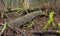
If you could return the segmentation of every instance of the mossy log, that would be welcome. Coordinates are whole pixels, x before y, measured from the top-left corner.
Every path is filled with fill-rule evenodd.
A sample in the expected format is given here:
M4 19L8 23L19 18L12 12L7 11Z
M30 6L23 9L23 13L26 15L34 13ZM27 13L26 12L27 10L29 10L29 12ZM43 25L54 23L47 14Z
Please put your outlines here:
M7 8L5 11L5 13L11 12L15 12L20 11L25 9L22 8ZM42 8L31 7L28 9L26 9L28 12L37 11L35 10L40 10Z
M60 31L58 30L42 30L40 31L36 31L31 33L35 35L40 35L51 34L56 35L60 35Z
M20 26L21 26L32 20L37 16L42 14L42 11L40 10L38 11L37 11L30 13L27 14L14 20L10 22L7 23L10 28L14 28L12 27L16 26L20 28Z
M4 13L13 12L18 12L16 11L23 9L21 8L8 8L4 10L6 12Z

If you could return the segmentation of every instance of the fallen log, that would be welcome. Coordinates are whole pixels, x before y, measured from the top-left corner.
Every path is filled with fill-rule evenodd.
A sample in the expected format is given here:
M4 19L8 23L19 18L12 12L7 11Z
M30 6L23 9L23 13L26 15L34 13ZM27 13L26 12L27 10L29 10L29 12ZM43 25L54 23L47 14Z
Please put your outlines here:
M27 14L14 20L10 22L7 23L10 28L14 28L12 27L16 26L20 28L20 26L21 26L25 24L33 19L37 16L42 14L42 11L40 10L38 11L37 11L30 13Z
M60 31L58 30L43 30L39 31L35 31L31 33L35 35L40 35L51 34L56 35L60 35Z
M19 11L19 12L25 9L22 8L16 8L10 9L12 8L7 8L5 11L5 13L11 12L15 12ZM39 7L40 8L32 7L34 8L29 7L31 8L25 10L29 11L28 12L36 11L42 9Z

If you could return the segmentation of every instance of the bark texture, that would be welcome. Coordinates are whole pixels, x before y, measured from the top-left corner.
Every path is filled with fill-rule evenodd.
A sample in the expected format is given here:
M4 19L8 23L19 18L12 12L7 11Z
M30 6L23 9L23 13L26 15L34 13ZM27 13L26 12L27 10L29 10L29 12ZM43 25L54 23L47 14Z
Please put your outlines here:
M25 24L33 19L37 16L43 13L42 12L40 9L39 11L37 11L30 13L27 14L14 20L10 22L7 23L10 28L11 26L11 28L15 26L19 27Z

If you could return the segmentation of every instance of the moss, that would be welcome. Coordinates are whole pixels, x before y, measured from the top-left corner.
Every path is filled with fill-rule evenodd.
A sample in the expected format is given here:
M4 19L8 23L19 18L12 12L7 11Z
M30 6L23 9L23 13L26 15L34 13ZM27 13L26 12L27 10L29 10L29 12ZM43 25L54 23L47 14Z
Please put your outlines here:
M49 15L49 19L47 23L44 27L43 29L48 29L48 26L53 22L53 18L54 12L51 12Z

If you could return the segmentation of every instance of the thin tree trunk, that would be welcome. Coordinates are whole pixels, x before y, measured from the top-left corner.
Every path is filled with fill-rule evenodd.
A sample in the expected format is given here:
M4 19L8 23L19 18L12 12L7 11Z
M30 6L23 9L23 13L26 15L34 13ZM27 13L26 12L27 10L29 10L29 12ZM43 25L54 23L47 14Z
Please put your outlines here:
M24 0L24 4L23 5L24 9L28 9L29 7L29 0Z

